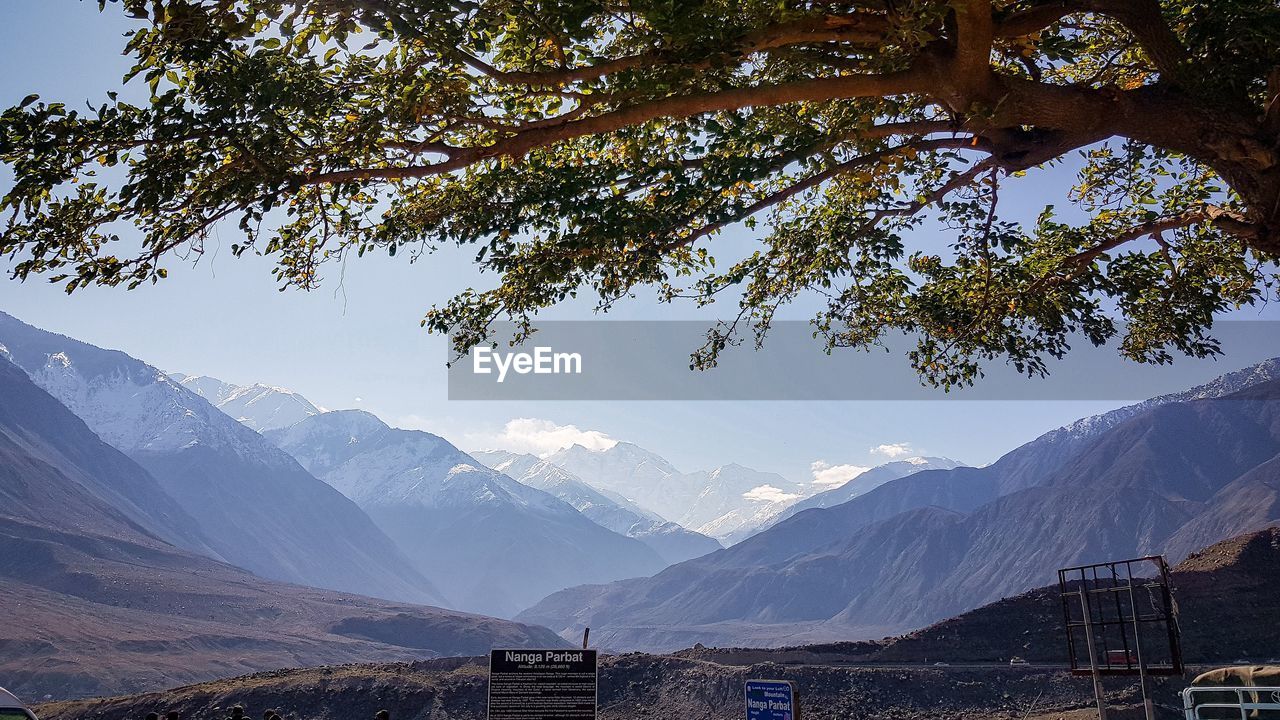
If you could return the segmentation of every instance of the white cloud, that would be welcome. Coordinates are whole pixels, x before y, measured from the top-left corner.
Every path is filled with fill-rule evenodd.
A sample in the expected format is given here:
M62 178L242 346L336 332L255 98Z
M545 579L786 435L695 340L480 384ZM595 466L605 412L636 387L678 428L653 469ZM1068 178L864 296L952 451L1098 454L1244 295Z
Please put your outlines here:
M802 496L794 493L788 493L779 488L766 484L754 488L742 495L744 499L754 502L773 503L789 501L798 499Z
M516 452L546 456L577 443L591 450L607 450L618 442L602 431L581 429L575 425L559 425L549 420L534 418L516 418L507 422L500 433L470 438L469 445L486 449L500 449Z
M843 484L869 470L869 467L849 464L832 465L824 461L820 460L812 463L811 468L813 479L811 484L827 487L835 487Z
M895 459L914 452L910 444L906 442L883 444L870 448L869 452L876 455L880 455L891 459Z

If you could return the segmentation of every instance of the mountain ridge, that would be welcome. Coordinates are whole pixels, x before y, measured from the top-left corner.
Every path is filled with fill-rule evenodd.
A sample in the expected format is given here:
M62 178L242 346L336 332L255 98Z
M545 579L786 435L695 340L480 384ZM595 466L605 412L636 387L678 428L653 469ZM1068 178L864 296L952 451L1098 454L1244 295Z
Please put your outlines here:
M458 607L499 616L508 615L552 590L576 584L587 578L613 579L654 572L665 565L652 548L600 526L554 495L522 484L484 465L438 436L421 431L392 428L368 412L349 410L319 414L282 430L268 431L265 436L367 512L426 576L438 578Z
M170 377L210 402L232 418L258 432L286 427L310 416L325 412L324 408L315 405L302 395L286 388L258 383L250 385L236 385L208 376L190 376L179 373L167 373Z
M194 519L215 556L268 578L429 604L448 604L430 582L414 570L395 546L356 505L311 475L285 453L157 369L122 352L104 349L23 323L0 312L0 342L7 348L8 356L36 384L82 420L99 437L148 471L169 497Z
M1044 582L1051 569L1084 560L1202 546L1268 522L1280 513L1269 478L1236 482L1280 452L1280 381L1265 380L1224 397L1153 403L1091 437L1074 456L1039 466L1037 482L1017 483L1018 474L1002 474L996 465L1037 449L1034 440L986 468L926 471L895 480L838 506L806 510L728 549L669 568L655 576L614 585L572 589L553 595L518 616L569 633L585 623L605 629L601 640L621 648L668 649L651 643L661 629L671 638L682 628L718 628L717 633L739 627L769 643L777 640L768 626L795 625L795 633L814 638L861 633L865 637L921 625ZM1196 530L1193 519L1213 504L1239 508L1244 492L1271 500L1252 516L1235 518L1220 512L1220 522ZM698 636L693 632L678 635L682 642ZM1032 464L1023 464L1018 473L1032 472ZM1167 545L1182 531L1178 546Z
M5 610L0 642L0 674L9 688L33 696L75 697L145 690L293 664L325 664L375 659L402 660L482 652L494 644L541 647L566 644L546 629L456 612L277 582L179 546L185 544L200 552L205 541L194 522L145 469L93 433L84 422L6 359L0 359L0 606Z
M719 541L663 519L624 499L618 500L594 488L562 468L533 455L492 450L469 453L473 457L522 483L550 493L571 505L590 519L607 529L641 541L653 549L668 565L703 555L721 547Z

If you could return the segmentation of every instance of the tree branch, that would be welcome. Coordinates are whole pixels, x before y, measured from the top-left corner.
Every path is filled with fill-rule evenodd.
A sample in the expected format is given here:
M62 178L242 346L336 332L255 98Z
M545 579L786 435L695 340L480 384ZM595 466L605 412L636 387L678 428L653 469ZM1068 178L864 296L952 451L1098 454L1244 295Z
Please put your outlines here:
M1027 8L1003 14L997 21L995 32L997 37L1012 38L1035 34L1070 15L1090 13L1104 15L1117 21L1131 33L1163 76L1174 78L1181 72L1180 66L1188 59L1188 53L1164 19L1157 0L1044 0L1033 3Z
M709 112L737 110L746 107L774 106L797 102L884 96L925 91L930 80L922 69L912 68L904 71L882 75L858 75L797 81L789 83L732 89L719 92L667 97L560 124L540 126L520 131L491 145L458 149L446 161L432 164L377 168L361 168L320 172L298 176L295 181L304 185L341 183L364 180L386 180L428 177L452 172L493 157L519 157L533 149L580 137L611 132L660 118L681 119Z
M822 16L769 26L744 36L733 50L716 54L693 63L681 62L672 50L662 49L618 58L592 65L559 70L529 71L502 70L475 56L459 51L458 55L464 63L488 77L505 83L538 87L555 86L600 79L609 75L639 68L677 64L694 69L712 66L714 57L743 56L788 46L832 42L853 42L877 44L883 41L890 28L885 16L869 13L857 13L851 16Z

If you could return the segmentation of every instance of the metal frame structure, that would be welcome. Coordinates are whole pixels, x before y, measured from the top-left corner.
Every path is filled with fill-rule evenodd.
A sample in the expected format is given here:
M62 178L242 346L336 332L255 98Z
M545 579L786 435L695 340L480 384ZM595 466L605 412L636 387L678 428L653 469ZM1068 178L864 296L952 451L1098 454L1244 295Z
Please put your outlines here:
M1169 568L1162 555L1137 558L1060 569L1058 574L1071 670L1075 674L1093 674L1095 667L1101 675L1181 675L1184 669L1175 606L1170 588ZM1091 635L1097 651L1091 663L1087 648L1080 647L1079 639L1087 639ZM1143 566L1154 566L1153 574L1141 574L1134 570Z
M1139 675L1148 720L1155 720L1148 688L1148 675L1180 675L1184 671L1176 609L1170 588L1169 568L1162 555L1137 558L1064 568L1058 571L1059 582L1070 667L1074 675L1092 675L1100 720L1107 719L1101 681L1105 675Z

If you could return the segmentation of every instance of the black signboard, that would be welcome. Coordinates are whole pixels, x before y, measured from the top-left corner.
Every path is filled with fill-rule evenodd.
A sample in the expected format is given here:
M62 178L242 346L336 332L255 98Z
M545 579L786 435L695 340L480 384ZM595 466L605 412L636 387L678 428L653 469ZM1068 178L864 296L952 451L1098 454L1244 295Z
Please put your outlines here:
M490 665L488 714L489 720L595 720L597 704L597 654L595 650L578 650L496 649L491 652Z

